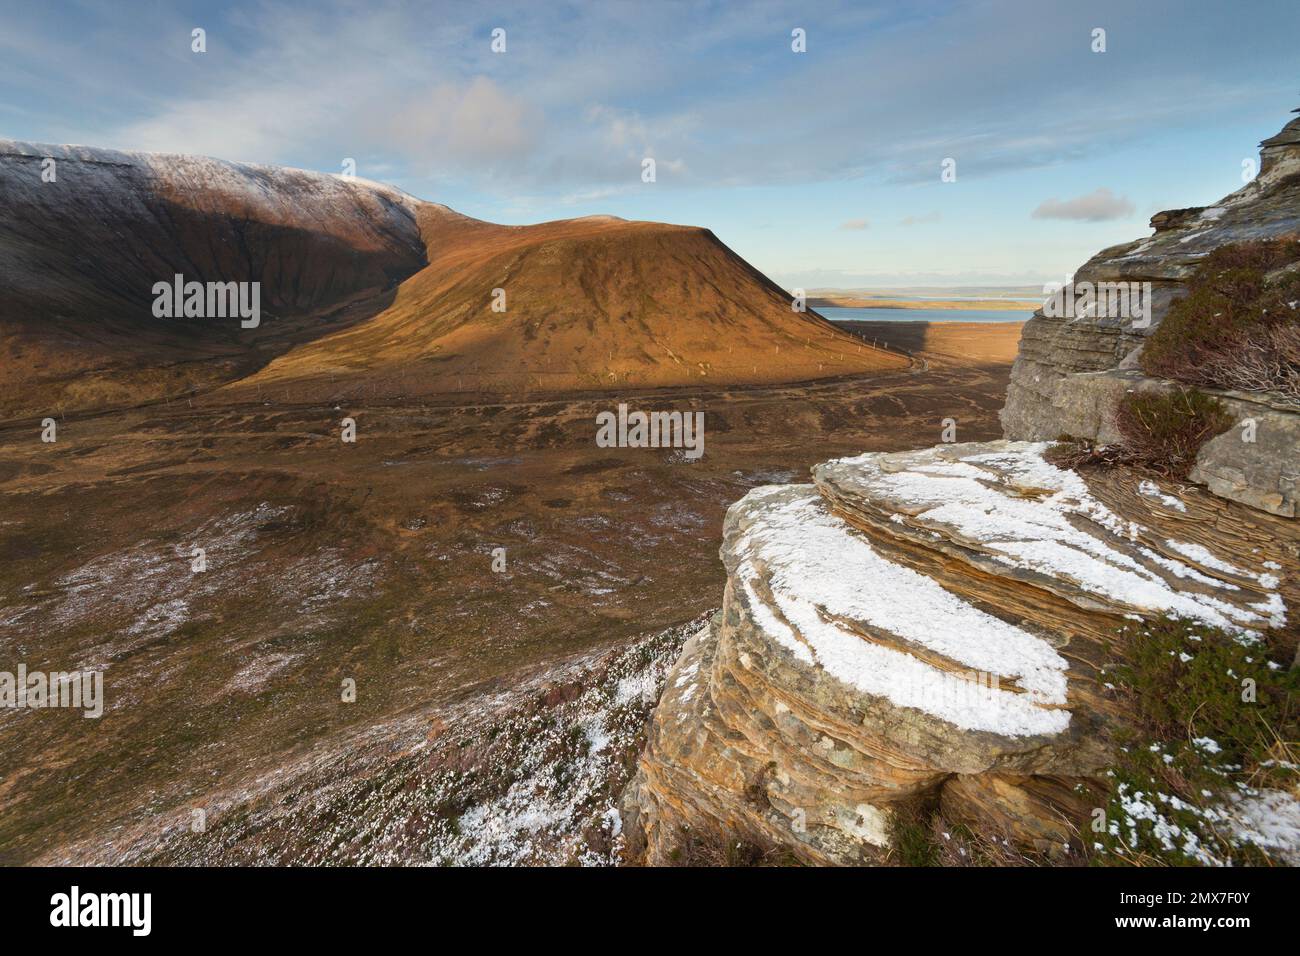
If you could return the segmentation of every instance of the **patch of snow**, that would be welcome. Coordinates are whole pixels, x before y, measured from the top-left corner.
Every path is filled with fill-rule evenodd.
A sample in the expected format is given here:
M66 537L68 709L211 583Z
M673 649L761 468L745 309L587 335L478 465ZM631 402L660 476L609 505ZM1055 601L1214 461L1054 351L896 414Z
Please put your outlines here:
M1165 494L1156 483L1150 480L1143 480L1139 485L1139 494L1157 499L1165 506L1181 512L1186 512L1186 505L1182 500L1174 496Z
M1300 866L1300 801L1292 794L1279 790L1264 790L1255 794L1237 798L1231 806L1232 816L1231 824L1234 835L1239 839L1246 840L1274 853L1290 866Z
M1166 539L1166 543L1171 549L1202 566L1223 573L1246 577L1251 577L1249 573L1224 560L1220 559L1202 545L1186 542L1181 542L1171 539Z
M907 512L922 527L947 529L953 540L973 542L1001 563L1072 583L1083 590L1147 613L1180 615L1253 637L1262 615L1217 598L1175 588L1163 576L1098 535L1080 527L1081 518L1117 536L1136 540L1143 527L1122 519L1091 495L1084 480L1077 473L1055 467L1042 457L1048 443L1009 443L1006 450L968 455L959 459L871 453L833 463L852 467L861 477L849 487L871 499L882 501L884 509ZM1202 547L1171 541L1169 546L1204 567L1250 578L1250 574L1218 559ZM1177 577L1204 580L1193 567L1153 557L1148 550L1147 557Z
M897 705L923 710L965 729L987 730L1009 736L1059 733L1067 727L1065 660L1043 639L981 611L921 574L879 556L864 535L830 513L810 486L797 486L804 494L782 502L751 493L741 503L766 503L734 547L742 559L735 573L757 625L805 664L816 663L833 677L865 693L886 698ZM854 620L935 652L979 674L1019 682L1025 693L1001 690L993 679L983 683L933 666L905 652L876 644L829 618ZM760 599L755 584L765 578L773 595L772 607Z
M655 692L654 675L647 672L637 672L620 679L615 689L614 700L615 704L620 706L639 701L644 701Z
M285 669L301 658L302 654L286 653L273 653L258 659L238 671L226 685L228 691L256 692L262 690L265 686L276 674Z

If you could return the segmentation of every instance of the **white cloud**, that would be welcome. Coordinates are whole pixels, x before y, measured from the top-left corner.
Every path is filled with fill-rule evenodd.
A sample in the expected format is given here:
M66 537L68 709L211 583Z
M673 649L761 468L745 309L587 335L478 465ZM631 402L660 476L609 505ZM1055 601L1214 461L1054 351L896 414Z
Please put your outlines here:
M936 223L942 220L941 213L937 211L933 211L928 213L917 215L908 215L899 220L899 226L910 227L916 225Z
M869 226L869 222L865 219L851 219L840 224L839 228L842 230L866 230Z
M930 182L939 158L958 157L963 179L1048 165L1148 131L1153 119L1189 115L1242 98L1243 91L1223 89L1189 98L1176 70L1162 84L1139 84L1119 69L1088 79L1089 123L1077 123L1078 83L1065 71L1049 86L1014 83L983 67L992 57L1046 68L1059 53L1025 41L1027 36L1059 33L1069 15L1014 0L1000 0L973 10L958 5L938 17L875 4L829 3L806 25L819 53L795 58L781 42L797 5L773 0L744 9L592 6L580 18L562 17L528 4L502 7L496 17L509 28L509 53L491 54L486 25L419 6L377 0L362 7L341 3L313 7L310 17L291 5L244 7L235 26L211 25L208 60L180 53L168 61L169 78L160 84L142 57L140 70L153 105L116 129L112 145L209 153L245 160L302 164L349 156L402 168L409 177L459 182L513 198L523 193L560 196L619 186L638 176L641 157L656 157L663 186L773 185L866 177L888 182ZM849 79L864 84L862 96L841 96Z
M1045 219L1058 219L1093 222L1121 219L1133 214L1136 206L1127 198L1114 194L1110 189L1102 187L1092 192L1064 202L1054 198L1044 200L1031 214L1032 218Z
M429 163L446 162L464 168L493 163L515 165L524 164L536 148L544 122L541 110L503 89L492 79L478 75L467 84L441 83L425 91L400 97L385 111L372 118L358 117L359 125L378 140L407 158Z

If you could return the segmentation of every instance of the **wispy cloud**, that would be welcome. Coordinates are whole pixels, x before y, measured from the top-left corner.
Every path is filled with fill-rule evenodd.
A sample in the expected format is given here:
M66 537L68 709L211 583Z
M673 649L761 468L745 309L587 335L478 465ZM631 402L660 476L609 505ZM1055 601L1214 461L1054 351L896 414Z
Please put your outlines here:
M1108 188L1103 187L1073 199L1062 201L1055 198L1044 200L1031 214L1032 218L1043 219L1057 219L1096 222L1125 218L1132 215L1136 208L1133 202L1124 197L1116 195Z
M46 97L55 128L94 124L104 145L215 154L239 159L336 167L345 155L402 170L409 176L459 182L507 198L573 195L636 181L641 157L656 157L661 188L775 185L865 178L893 184L933 182L942 157L957 158L963 179L1050 166L1150 134L1159 125L1232 110L1254 95L1257 85L1225 58L1189 56L1223 13L1209 4L1196 16L1175 16L1162 4L1101 3L1112 41L1104 59L1088 51L1089 18L1029 0L912 5L841 0L815 6L772 0L730 6L506 3L491 13L386 0L336 3L246 3L223 10L179 7L130 22L78 8L76 18L27 12L8 23L0 79L11 103ZM189 28L199 23L208 30L208 54L189 53ZM1281 33L1278 28L1252 40L1260 64ZM1125 36L1166 38L1126 58ZM508 52L492 54L489 34L496 25L508 30ZM808 53L790 50L790 28L807 29ZM1015 63L1016 70L989 70L989 62Z
M844 240L855 210L871 209L872 268L925 272L939 231L907 228L942 222L943 254L952 269L1065 272L1087 256L1098 236L1060 238L1047 216L1122 223L1130 213L1079 194L1101 182L1141 209L1157 197L1178 204L1212 201L1233 185L1239 160L1227 166L1223 190L1198 146L1228 127L1254 126L1294 106L1294 37L1300 29L1295 0L1260 0L1246 19L1218 0L1094 0L1086 11L1038 0L822 0L743 0L726 4L503 0L487 7L411 0L178 0L145 8L49 0L8 7L0 35L0 114L6 135L28 140L195 153L336 171L351 157L359 173L488 217L556 218L581 210L709 225L746 256L773 269L862 268L863 243ZM1176 176L1160 181L1160 196L1116 158L1182 150ZM1054 196L1033 221L1016 213L1030 197ZM1108 53L1091 53L1091 29L1107 27ZM957 160L958 182L940 185L940 162ZM208 52L191 53L190 30L207 29ZM807 53L791 50L790 30L807 30ZM495 26L508 32L507 53L490 50ZM642 183L642 160L656 160L657 181Z
M909 227L917 225L937 223L943 218L939 211L933 211L924 214L916 215L908 215L899 220L899 225L905 227Z

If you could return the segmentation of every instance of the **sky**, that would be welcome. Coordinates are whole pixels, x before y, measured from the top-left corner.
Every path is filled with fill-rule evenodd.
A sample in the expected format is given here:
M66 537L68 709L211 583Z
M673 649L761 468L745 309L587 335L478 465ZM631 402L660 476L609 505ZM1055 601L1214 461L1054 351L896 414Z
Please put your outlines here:
M352 158L359 176L384 181L477 218L516 224L597 214L702 225L786 288L1041 284L1063 279L1101 248L1149 234L1148 219L1159 209L1208 204L1242 186L1261 139L1274 134L1300 105L1300 0L1151 0L1089 3L1048 0L792 2L389 2L0 2L0 138L203 155L337 172ZM645 158L655 159L655 182L642 181ZM194 52L193 30L204 30L205 52ZM491 49L497 29L504 30L505 51ZM795 52L794 30L803 30L806 51ZM943 181L945 159L956 177Z

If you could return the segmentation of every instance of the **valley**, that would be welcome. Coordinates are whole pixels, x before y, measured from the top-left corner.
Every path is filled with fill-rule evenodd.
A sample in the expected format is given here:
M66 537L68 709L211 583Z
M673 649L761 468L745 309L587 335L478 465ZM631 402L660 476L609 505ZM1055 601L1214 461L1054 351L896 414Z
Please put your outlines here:
M874 337L895 350L929 348L927 366L784 385L402 399L292 405L268 388L262 402L232 403L219 392L117 412L65 416L55 445L41 443L38 422L9 422L0 429L0 645L34 669L104 669L105 714L95 722L67 713L0 712L0 747L6 755L0 857L5 863L143 861L183 834L170 851L204 863L247 860L247 844L188 833L193 809L206 808L208 826L282 786L290 767L308 762L314 787L361 786L371 770L347 769L357 735L378 751L376 768L422 744L431 727L458 707L474 709L588 656L607 653L712 609L725 579L716 552L725 508L755 485L805 480L810 466L828 456L933 444L946 417L956 418L962 441L994 438L1009 368L1002 329L972 326L959 334L986 342L983 352L944 344L954 332L890 323ZM698 461L670 448L602 448L596 444L597 414L622 402L637 409L703 412L706 443ZM434 850L414 837L390 851L403 861L429 859ZM308 852L267 837L256 845L274 860ZM344 416L356 420L356 443L339 439ZM195 548L204 548L206 571L191 571ZM355 680L356 702L342 702L341 686ZM504 572L492 571L496 548L504 548Z

